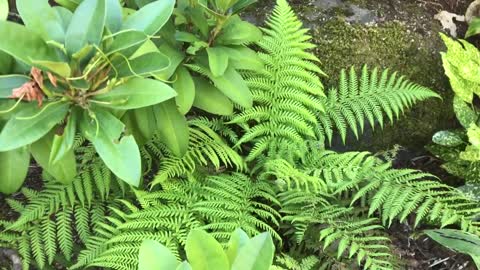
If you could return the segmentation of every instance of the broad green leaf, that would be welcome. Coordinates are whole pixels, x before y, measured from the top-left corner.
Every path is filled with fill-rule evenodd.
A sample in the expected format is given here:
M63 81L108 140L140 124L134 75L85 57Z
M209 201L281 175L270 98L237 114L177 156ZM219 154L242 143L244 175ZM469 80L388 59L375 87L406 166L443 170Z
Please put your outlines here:
M9 4L8 0L0 0L0 20L2 21L7 20L9 13Z
M138 187L141 176L141 159L138 147L133 136L121 136L125 127L123 123L110 113L100 109L95 109L93 118L86 113L83 114L80 123L80 128L83 134L94 146L97 152L109 169L120 179L133 186Z
M71 149L60 159L54 164L49 163L53 142L54 132L50 132L50 133L43 137L39 140L35 142L31 145L31 151L32 155L38 164L58 181L64 184L70 184L77 175L76 161L73 149Z
M171 46L164 42L160 46L159 44L158 50L169 57L170 61L170 65L167 69L160 72L155 73L155 78L156 78L160 80L166 80L170 79L184 59L186 55L184 55L176 49L171 47Z
M215 0L215 5L219 11L224 12L226 11L235 4L238 0Z
M255 51L247 47L238 45L238 46L223 47L227 53L229 57L229 62L235 69L240 70L245 70L262 71L264 67L264 63L263 62Z
M247 7L257 2L257 0L239 0L232 8L232 12L234 13L238 13Z
M159 52L152 52L144 54L132 59L128 60L128 62L124 59L120 64L116 65L117 72L118 78L122 78L135 76L137 77L145 75L152 75L157 72L159 72L168 68L170 64L169 58L163 54Z
M208 21L203 11L201 6L197 6L193 8L191 6L189 9L190 15L192 22L195 26L195 27L199 29L204 38L208 38L208 31L209 27L208 25Z
M236 15L231 18L229 22L223 29L216 41L217 44L228 45L241 45L253 43L261 40L262 36L262 32L254 25L250 23L243 21Z
M9 120L0 134L0 152L9 151L32 143L38 140L48 133L54 126L63 120L69 109L69 104L61 102L52 102L54 103L44 104L42 108L38 108L36 104L32 104L20 111Z
M100 106L117 109L126 110L145 107L157 104L173 98L177 95L175 91L171 87L164 83L153 79L133 78L123 84L116 86L108 93L95 96L94 100L99 101L98 104Z
M229 56L227 51L222 47L211 47L207 49L210 69L214 77L222 76L225 72L228 66L229 60Z
M106 16L106 4L105 0L84 0L75 11L66 34L66 39L65 44L67 51L71 54L78 52L84 47L89 44L99 45L101 40L105 24Z
M160 136L160 140L178 157L183 157L188 150L189 136L189 130L187 121L184 115L179 112L176 105L174 100L170 100L160 104L153 107L158 126L158 131Z
M70 24L73 14L69 9L59 6L52 7L57 13L61 21L61 24L63 28L64 33L66 33Z
M157 0L134 0L138 7L141 8L150 3L155 1Z
M480 270L480 256L471 255L471 254L469 255L473 258L472 259L474 262L478 270L479 268Z
M163 270L176 269L180 262L178 262L175 256L168 248L154 240L144 240L140 248L139 257L139 263L138 270Z
M26 27L30 30L38 34L46 41L52 40L62 44L65 42L65 31L62 19L59 14L49 5L48 0L17 0L16 5L20 15Z
M467 146L464 152L460 153L460 158L464 160L471 161L480 161L480 127L474 124L471 124L470 128L468 128L467 133L469 141L472 145Z
M53 72L54 73L66 78L66 77L70 77L71 73L71 70L69 64L65 62L61 62L41 61L37 61L33 60L32 63L37 66L45 68Z
M199 77L195 79L195 99L193 105L198 108L210 113L218 115L232 115L234 107L233 103L219 90L213 85L206 80Z
M476 123L479 117L479 116L470 106L457 96L455 96L453 102L453 107L457 118L461 124L464 128L469 128L471 124L472 124Z
M456 188L459 190L463 193L468 197L474 200L480 201L480 184L473 182L475 183L467 183L466 185ZM478 178L478 175L476 179L474 179L475 182Z
M480 238L476 235L464 232L458 230L448 229L441 229L439 230L430 230L424 231L428 236L437 242L449 248L461 253L468 254L475 256L480 256Z
M107 51L107 56L117 52L127 57L129 57L139 48L146 42L148 38L145 33L138 31L131 30L127 31L123 31L114 35L114 40L110 46Z
M250 239L246 233L241 229L237 229L233 232L229 241L228 246L226 253L230 263L230 267L232 265L238 255L239 250L246 244L248 243Z
M473 19L470 23L467 31L465 35L465 38L467 38L471 37L480 33L480 18L478 17L474 18Z
M74 11L83 0L56 0L54 1L65 8L69 9L70 11Z
M18 88L27 82L30 81L30 77L29 77L22 75L2 75L4 76L0 76L0 98L9 98L12 94L12 90L16 88Z
M195 86L194 81L188 70L182 66L177 69L176 75L176 79L173 84L173 87L178 94L176 98L176 103L180 112L185 115L189 112L193 104L195 97Z
M464 142L455 132L449 131L440 131L435 134L432 139L434 143L444 146L450 147L454 147L463 144Z
M122 118L122 122L126 125L126 132L133 135L138 145L142 146L150 140L154 136L157 131L157 121L155 117L154 112L152 106L143 108L127 111Z
M15 73L17 72L13 71L13 68L15 61L12 56L2 51L0 51L0 75Z
M192 270L191 265L187 262L185 261L181 263L176 269L177 270Z
M108 29L109 29L111 33L115 33L119 31L121 29L122 23L122 7L119 1L120 0L106 0L106 25Z
M239 250L238 255L235 260L232 266L231 270L268 270L272 264L274 255L275 249L272 238L269 233L263 233L253 238Z
M60 134L55 134L53 139L52 148L49 159L49 163L55 165L66 155L72 150L74 145L76 132L77 132L77 127L78 119L80 116L80 112L75 107L71 112L71 113L67 120L66 126L63 130L63 134L59 135Z
M0 192L6 194L11 194L17 191L22 186L27 175L30 163L30 154L27 147L21 148L5 152L0 152Z
M196 270L229 269L229 264L227 256L223 250L221 244L216 241L215 238L204 231L200 230L192 230L187 237L185 249L187 256L189 262L192 268Z
M228 67L223 76L217 77L213 76L209 76L219 90L234 102L240 105L245 108L251 108L253 104L253 97L246 83L238 72L232 67Z
M132 29L136 30L141 31L148 35L153 35L157 33L163 26L168 20L173 12L175 0L158 0L143 7L139 10L126 18L125 22L123 24L122 29L125 30Z
M55 50L47 45L41 37L35 33L29 30L24 26L12 22L0 21L0 50L5 52L25 63L29 65L33 65L32 60L59 62L60 59Z

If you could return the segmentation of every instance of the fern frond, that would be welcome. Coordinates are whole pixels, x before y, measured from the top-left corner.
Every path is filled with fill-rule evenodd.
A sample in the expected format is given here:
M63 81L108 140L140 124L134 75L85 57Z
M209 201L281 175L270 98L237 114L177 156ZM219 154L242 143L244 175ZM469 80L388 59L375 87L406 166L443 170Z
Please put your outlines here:
M344 143L345 143L347 135L347 131L351 130L356 138L364 131L366 122L373 128L378 123L383 129L384 123L384 113L391 123L416 103L431 98L441 98L438 94L425 87L413 83L403 77L400 77L395 73L390 74L388 70L384 70L380 75L377 68L370 72L365 65L362 69L360 79L352 66L349 72L342 70L340 76L340 81L338 89L333 88L328 91L328 96L325 105L325 112L320 112L321 129L328 140L331 144L333 132L333 126L337 129Z

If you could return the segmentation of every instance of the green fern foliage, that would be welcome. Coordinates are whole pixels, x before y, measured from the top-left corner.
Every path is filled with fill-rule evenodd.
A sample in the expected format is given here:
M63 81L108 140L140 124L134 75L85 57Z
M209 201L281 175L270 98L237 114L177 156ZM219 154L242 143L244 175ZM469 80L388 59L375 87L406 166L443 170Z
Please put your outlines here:
M214 170L218 171L224 166L227 168L232 168L241 171L245 168L244 160L239 154L229 147L227 143L203 121L190 121L190 141L188 150L184 157L180 158L176 156L164 145L155 140L146 145L147 153L150 157L147 159L159 159L159 170L152 184L154 186L175 177L183 177L193 173L199 167L207 168L212 165Z
M248 233L254 235L261 231L269 231L278 241L282 241L275 228L270 225L279 226L280 214L272 207L279 204L275 196L275 192L272 186L265 182L255 182L246 176L238 174L211 176L204 179L190 177L186 180L176 180L161 182L161 191L151 192L137 192L140 209L128 202L124 202L127 212L120 209L113 210L118 218L108 217L106 222L100 225L94 238L87 245L87 249L81 252L77 263L72 269L78 269L88 266L103 267L117 269L137 269L138 258L131 254L137 254L142 241L146 239L158 240L181 257L180 251L185 244L186 238L189 231L196 228L201 228L211 232L214 236L225 243L231 233L231 228L242 228Z
M246 74L246 80L254 97L254 107L243 111L234 117L231 123L242 124L249 123L243 136L239 140L238 145L250 142L254 144L253 150L249 153L247 160L252 160L274 147L278 140L285 140L292 144L301 145L305 139L316 139L316 128L319 124L316 116L318 111L323 111L324 107L321 99L324 95L322 83L317 75L323 73L315 63L320 61L312 54L305 50L316 47L307 41L312 37L307 35L308 30L302 28L302 24L298 19L293 11L285 0L280 0L267 23L268 28L263 29L265 34L263 40L258 43L263 52L259 54L266 66L263 72Z
M338 89L333 88L328 91L328 96L325 106L325 111L320 113L321 128L327 139L331 143L333 136L333 132L334 126L338 131L345 144L348 129L351 130L356 138L364 131L366 122L368 122L373 129L377 122L382 128L384 125L384 113L391 123L409 108L416 103L433 97L440 98L438 94L429 89L411 82L404 77L400 76L395 73L390 74L387 69L380 73L376 68L370 72L366 66L364 66L359 77L353 66L349 72L342 70L340 76L340 81Z

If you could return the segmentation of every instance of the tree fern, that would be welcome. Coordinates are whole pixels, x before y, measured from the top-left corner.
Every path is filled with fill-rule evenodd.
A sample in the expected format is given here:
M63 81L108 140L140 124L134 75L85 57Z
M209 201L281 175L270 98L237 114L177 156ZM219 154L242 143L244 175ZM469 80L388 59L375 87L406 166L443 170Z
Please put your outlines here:
M362 69L360 79L353 66L348 73L344 70L341 71L338 89L333 88L328 91L328 97L325 104L325 111L320 113L321 130L331 144L334 127L338 130L343 141L345 143L347 135L347 130L350 129L356 138L364 131L366 121L373 129L377 122L382 128L384 125L384 113L392 124L395 118L399 118L402 113L417 102L433 97L440 98L440 96L427 88L413 83L396 73L389 74L388 69L380 73L376 68L370 72L365 65Z
M246 80L253 94L255 103L253 108L245 110L234 117L231 123L251 123L239 141L238 145L249 142L255 143L253 149L248 155L247 160L252 160L276 144L276 140L286 139L292 144L302 145L305 139L315 139L318 122L316 114L324 109L321 98L324 97L322 84L317 75L323 73L314 62L318 62L317 57L305 51L315 46L307 41L311 38L306 34L308 30L302 28L302 24L298 19L293 11L285 0L279 0L273 14L267 22L268 28L263 29L265 34L263 40L258 45L263 51L260 55L266 66L263 72L246 74Z

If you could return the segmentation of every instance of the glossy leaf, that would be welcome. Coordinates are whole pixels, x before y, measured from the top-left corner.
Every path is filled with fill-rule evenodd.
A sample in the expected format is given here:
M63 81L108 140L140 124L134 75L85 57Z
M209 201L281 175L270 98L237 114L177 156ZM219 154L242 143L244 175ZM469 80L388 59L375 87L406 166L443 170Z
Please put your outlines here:
M49 163L55 165L66 155L73 149L77 127L78 119L80 116L80 112L75 108L71 113L67 120L67 122L62 135L55 134L53 139L52 148L49 159Z
M72 18L68 29L66 35L65 47L70 54L76 53L88 44L92 44L96 45L100 44L105 24L106 16L106 4L105 0L84 0L75 11Z
M43 61L32 61L33 64L51 71L63 77L70 77L71 71L69 64L65 62L61 62Z
M237 13L241 11L247 7L257 2L257 0L239 0L232 8L232 12L235 13Z
M163 54L158 52L151 52L139 56L128 61L124 60L119 64L116 67L118 73L118 77L121 78L136 76L152 75L157 72L159 72L168 68L170 64L169 58Z
M122 7L119 1L120 0L106 0L106 25L110 32L114 33L118 32L121 28L122 24Z
M60 6L56 6L52 8L57 12L58 16L61 21L61 23L64 33L66 33L70 24L73 14L69 9Z
M163 26L168 20L173 12L173 9L175 4L175 0L158 0L146 5L136 12L126 18L125 22L123 24L122 29L125 30L132 29L144 32L148 35L153 35L157 33Z
M126 125L126 132L133 135L138 145L141 146L148 142L156 133L158 128L157 121L154 114L152 107L147 107L128 111L122 118L122 122Z
M230 60L230 64L236 69L241 70L245 70L262 71L264 67L264 63L263 62L255 51L247 47L243 46L232 46L230 47L223 47L225 51L226 51L228 55Z
M96 109L93 118L86 113L83 114L80 123L80 128L83 134L94 146L97 152L109 169L118 177L130 185L138 187L141 176L141 161L139 149L133 136L131 135L122 137L122 133L125 127L123 123L107 111Z
M63 44L65 40L65 31L62 19L59 14L49 5L48 0L17 0L16 5L19 13L24 23L28 29L37 33L46 41L53 40L61 44Z
M38 164L58 181L62 183L67 184L71 183L77 174L76 159L72 148L61 158L54 164L50 163L50 158L51 152L53 145L53 140L54 132L50 132L50 133L42 138L31 145L31 151L32 155Z
M16 72L12 70L14 65L15 61L12 56L2 51L0 51L0 75L3 75L13 73L11 72L16 73Z
M469 128L471 124L472 124L476 123L479 117L479 115L472 109L471 105L466 103L462 99L457 96L455 96L453 102L453 106L455 114L461 125L465 128Z
M232 266L231 270L268 270L272 264L275 251L273 241L269 233L263 233L253 238L239 250L238 256L236 258Z
M163 44L159 45L158 50L169 57L170 61L170 66L166 69L160 72L155 73L155 78L159 79L160 80L166 80L170 79L184 59L186 57L182 53L177 50L166 43L161 43Z
M95 96L94 100L99 101L98 105L105 107L126 110L145 107L157 104L173 98L177 95L175 91L171 87L164 83L153 79L133 78L122 84L113 88L111 91L105 94Z
M30 77L29 77L22 75L3 75L5 76L0 76L0 98L7 98L11 96L12 94L12 90L21 86L25 83L29 81L30 81Z
M61 60L54 49L48 46L40 36L21 25L12 22L0 21L0 44L0 50L1 50L9 54L23 62L29 65L33 65L32 60L36 60L56 62Z
M17 191L21 188L24 182L27 175L30 163L30 154L27 147L21 148L5 152L0 152L0 192L6 194L11 194Z
M202 78L196 78L195 81L196 90L195 95L194 106L207 112L218 115L232 115L234 107L233 103L219 90L213 85L206 80Z
M180 112L185 115L189 112L194 102L195 96L195 86L194 81L188 70L184 66L177 68L176 75L176 81L173 82L173 87L178 94L176 98L176 103Z
M9 12L9 4L8 0L0 0L0 21L7 20Z
M463 144L464 142L455 132L447 131L440 131L435 134L432 139L434 143L444 146L450 147L454 147Z
M0 152L12 150L32 143L38 140L48 133L54 126L63 120L68 111L69 104L65 103L57 102L56 103L44 104L43 108L38 108L36 104L31 104L10 119L5 126L0 134Z
M114 36L114 40L110 46L107 51L107 55L109 55L117 52L127 57L129 57L143 44L147 41L147 37L145 33L139 31L131 30L130 31L126 31L119 33Z
M238 229L233 232L229 241L228 246L226 253L230 263L230 267L232 265L238 255L239 250L248 243L250 239L246 233L241 229Z
M442 229L438 230L430 230L424 231L428 236L437 242L449 248L462 253L466 254L470 254L474 256L480 256L480 239L478 236L468 233L456 230L450 229Z
M179 112L174 101L172 100L154 106L154 110L155 116L157 120L158 126L158 131L160 136L160 140L178 157L183 157L188 150L189 136L189 131L187 121L184 115Z
M168 248L161 244L156 241L150 240L144 240L140 248L139 257L139 270L161 270L176 269L179 264L175 256Z
M185 249L189 263L193 269L198 270L225 269L229 269L229 264L228 259L220 243L219 243L210 235L204 231L200 230L192 230L189 234L187 238Z
M234 102L240 105L245 108L250 108L253 104L253 97L246 83L241 76L233 67L229 67L221 77L209 76L219 90Z
M228 23L217 38L216 43L224 45L240 45L252 43L259 41L262 37L262 32L254 25L250 23L241 20L238 16L235 16L230 19L230 23Z
M207 49L210 69L214 77L222 76L225 72L228 66L229 61L229 57L228 52L221 47L211 47Z

